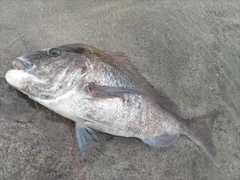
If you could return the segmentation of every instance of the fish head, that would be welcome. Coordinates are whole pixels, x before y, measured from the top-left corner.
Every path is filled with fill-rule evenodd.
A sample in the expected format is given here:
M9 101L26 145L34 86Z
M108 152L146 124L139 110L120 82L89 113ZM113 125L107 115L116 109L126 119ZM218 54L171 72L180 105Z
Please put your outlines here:
M86 76L87 72L86 62L88 61L88 58L82 54L83 48L79 47L75 44L74 48L70 48L67 46L61 46L54 48L50 48L39 51L23 56L16 58L12 63L14 68L8 71L5 76L8 83L17 89L28 95L32 99L38 98L45 99L51 99L56 98L61 95L67 92L74 87Z

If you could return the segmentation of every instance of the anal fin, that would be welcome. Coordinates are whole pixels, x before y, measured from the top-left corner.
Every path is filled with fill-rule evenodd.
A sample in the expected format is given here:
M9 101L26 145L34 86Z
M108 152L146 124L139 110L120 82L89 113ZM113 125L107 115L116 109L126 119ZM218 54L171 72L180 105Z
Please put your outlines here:
M163 147L167 147L174 143L177 139L179 137L179 133L175 133L177 134L164 134L163 136L157 137L153 139L146 139L142 141L153 147L159 148Z

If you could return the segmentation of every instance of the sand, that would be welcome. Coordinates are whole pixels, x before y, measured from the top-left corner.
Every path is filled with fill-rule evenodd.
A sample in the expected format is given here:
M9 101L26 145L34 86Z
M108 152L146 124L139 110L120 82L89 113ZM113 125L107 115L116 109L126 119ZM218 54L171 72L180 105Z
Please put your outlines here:
M14 58L42 49L72 43L83 43L91 45L103 50L125 52L139 70L154 86L163 90L180 106L182 116L186 118L196 117L217 108L224 110L224 114L218 117L213 130L213 139L217 152L217 159L221 165L219 169L214 166L196 146L195 144L185 137L181 137L169 148L158 149L152 148L136 139L116 137L105 134L95 145L89 155L85 156L75 147L76 154L86 180L97 180L101 179L112 180L144 179L169 180L199 180L240 179L240 165L239 114L240 82L239 78L240 20L240 0L224 1L194 1L188 0L184 1L136 0L120 1L102 0L42 1L38 0L30 1L24 1L2 0L0 4L0 136L0 180L28 180L37 179L52 180L59 179L74 180L81 179L77 166L72 159L71 152L71 143L68 128L64 118L37 104L24 95L8 85L4 77L7 70L12 68L11 64Z

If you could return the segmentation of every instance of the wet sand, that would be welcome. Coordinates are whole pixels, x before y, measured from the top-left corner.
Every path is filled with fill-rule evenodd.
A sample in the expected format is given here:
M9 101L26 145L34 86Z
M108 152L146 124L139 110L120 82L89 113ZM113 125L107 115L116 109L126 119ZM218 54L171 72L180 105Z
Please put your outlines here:
M217 152L217 160L222 165L219 169L214 166L196 146L195 144L185 137L181 137L172 145L168 148L158 149L152 148L136 139L116 137L108 135L103 135L100 141L96 143L89 155L85 156L75 147L76 155L81 165L86 180L93 180L104 179L111 180L144 179L169 180L232 179L240 179L240 146L239 93L240 82L239 78L240 20L240 0L210 2L206 0L201 2L193 1L142 1L138 0L120 1L101 0L75 1L32 1L28 3L24 1L2 0L0 8L0 141L0 179L6 180L38 179L51 180L60 179L75 180L80 178L78 169L71 156L71 143L68 128L64 118L37 104L24 95L8 85L4 77L7 70L12 68L12 60L18 56L49 47L78 42L92 45L100 49L122 52L126 53L139 70L154 86L163 90L180 106L182 116L186 118L196 117L217 108L224 110L224 114L218 117L213 130L213 139Z

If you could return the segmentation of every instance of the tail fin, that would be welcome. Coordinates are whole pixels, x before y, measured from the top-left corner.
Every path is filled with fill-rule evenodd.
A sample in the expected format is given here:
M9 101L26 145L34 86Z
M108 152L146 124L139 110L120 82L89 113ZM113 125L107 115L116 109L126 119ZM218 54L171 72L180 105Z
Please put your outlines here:
M215 110L211 112L201 116L194 118L190 120L185 120L181 121L183 122L182 126L183 134L187 136L194 142L204 150L204 151L213 163L218 167L220 167L220 166L215 160L216 152L215 147L212 140L212 135L211 130L212 130L215 118L222 112ZM208 119L211 118L211 120L208 124L208 121L205 121L203 120ZM210 128L209 126L210 123Z

